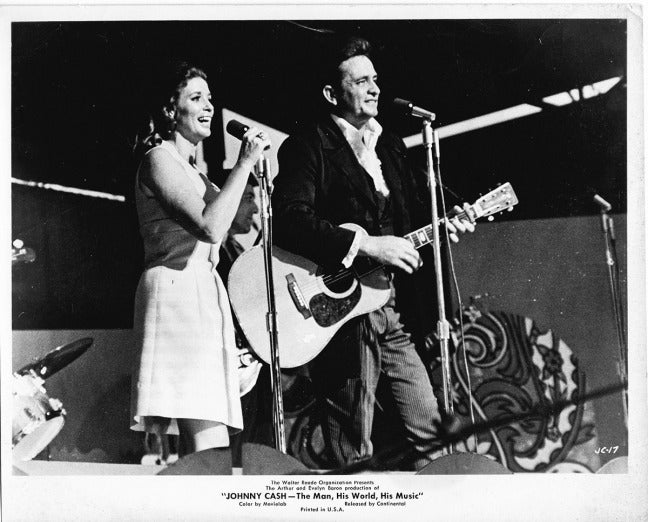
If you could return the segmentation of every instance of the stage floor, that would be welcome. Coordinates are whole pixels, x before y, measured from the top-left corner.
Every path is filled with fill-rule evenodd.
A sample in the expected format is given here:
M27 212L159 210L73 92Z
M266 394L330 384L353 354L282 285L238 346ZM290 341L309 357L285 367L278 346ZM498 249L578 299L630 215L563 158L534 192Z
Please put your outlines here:
M153 465L80 462L50 461L33 460L31 461L13 462L13 471L14 475L29 475L44 476L67 475L154 475L160 472L165 466Z
M34 476L102 476L121 475L144 476L156 475L167 467L162 465L123 464L107 463L79 462L51 461L33 460L13 463L13 474L17 476L25 475ZM379 472L373 471L372 474L389 475L413 475L415 472L393 471L383 471ZM243 475L243 468L235 466L232 470L232 475L239 476ZM324 470L317 470L316 473L320 473Z

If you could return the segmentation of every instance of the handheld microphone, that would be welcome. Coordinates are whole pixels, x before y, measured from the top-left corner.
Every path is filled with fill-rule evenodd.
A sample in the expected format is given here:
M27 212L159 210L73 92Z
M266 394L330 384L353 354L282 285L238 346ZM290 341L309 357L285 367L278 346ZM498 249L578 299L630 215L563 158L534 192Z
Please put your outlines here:
M395 98L393 102L395 106L399 108L404 110L408 115L425 119L432 121L436 119L436 114L416 106L410 101L399 98Z
M226 127L227 132L238 139L241 140L250 127L236 120L230 120ZM269 179L271 178L270 163L268 159L262 154L259 158L255 166L255 172L258 177ZM267 145L264 150L270 149L270 145Z
M249 130L249 126L236 120L232 119L228 123L226 127L226 131L231 135L240 140L242 140L245 133ZM264 150L270 149L270 145L267 145Z

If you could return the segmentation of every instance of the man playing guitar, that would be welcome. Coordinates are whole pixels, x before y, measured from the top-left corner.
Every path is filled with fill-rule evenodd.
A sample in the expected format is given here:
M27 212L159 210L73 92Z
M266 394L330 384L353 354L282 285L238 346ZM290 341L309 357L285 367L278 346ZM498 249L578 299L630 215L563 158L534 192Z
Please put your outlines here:
M380 91L368 41L353 37L331 51L325 59L321 84L326 112L319 120L289 137L279 149L279 171L273 196L275 215L274 240L278 247L307 258L324 267L351 266L355 259L368 258L393 269L394 279L385 274L382 284L390 288L388 302L377 310L353 319L343 326L327 346L313 361L310 369L315 388L324 409L323 433L331 462L335 465L350 464L373 456L371 433L378 381L384 380L395 404L407 438L417 455L414 466L418 469L429 463L439 412L427 371L400 319L418 284L415 273L421 265L421 258L413 244L402 236L429 219L424 201L428 193L416 180L406 161L405 146L400 138L384 130L376 120ZM445 223L451 233L475 229L469 221L452 220ZM340 227L346 222L362 226L363 231Z

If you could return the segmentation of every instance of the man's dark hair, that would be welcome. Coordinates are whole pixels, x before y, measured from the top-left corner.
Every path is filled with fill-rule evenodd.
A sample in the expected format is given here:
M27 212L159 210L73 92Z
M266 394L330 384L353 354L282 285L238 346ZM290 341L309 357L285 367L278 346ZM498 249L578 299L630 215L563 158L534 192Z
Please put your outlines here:
M366 39L358 36L347 36L341 38L339 37L328 43L325 49L322 64L320 76L320 87L327 85L331 85L335 88L339 87L341 80L341 75L339 69L340 64L349 59L356 56L365 56L370 58L372 50L371 45Z

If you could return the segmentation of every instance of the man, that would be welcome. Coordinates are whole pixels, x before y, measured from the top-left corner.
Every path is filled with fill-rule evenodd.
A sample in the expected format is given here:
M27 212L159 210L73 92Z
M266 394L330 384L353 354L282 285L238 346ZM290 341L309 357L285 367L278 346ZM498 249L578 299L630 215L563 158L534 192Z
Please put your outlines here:
M372 457L371 433L378 381L389 391L406 436L416 455L414 465L418 470L429 462L439 416L436 399L424 365L400 319L400 312L415 312L416 279L412 275L422 263L418 252L402 235L430 222L425 203L418 198L428 198L424 183L417 183L406 161L405 146L400 138L383 130L376 120L380 91L368 41L352 37L334 51L325 62L322 81L322 94L328 111L314 124L289 137L279 149L279 171L273 197L275 216L274 234L277 245L326 267L349 266L357 256L365 256L391 268L394 273L389 302L379 310L353 320L344 326L311 365L311 377L324 409L323 433L330 459L334 465L348 464ZM354 232L338 226L350 222L360 225L368 233ZM460 231L472 230L472 225L454 221Z
M236 239L234 235L241 234L246 234L251 231L254 220L254 215L259 213L259 209L256 203L255 187L258 187L258 182L254 175L250 174L237 211L227 235L221 245L218 268L217 269L223 280L226 283L232 264L245 249ZM222 179L218 180L217 184L221 185L228 177L230 170L224 169Z
M241 455L242 443L253 442L273 445L272 408L269 369L251 354L248 343L234 316L236 331L236 340L239 351L239 371L244 427L242 432L231 437L233 463L236 467L241 465ZM236 235L249 233L252 228L254 215L260 212L256 202L255 187L259 185L254 175L250 174L237 211L227 235L221 245L217 269L222 280L226 283L233 263L245 249L236 239ZM216 181L221 187L230 170L223 170L223 178Z

